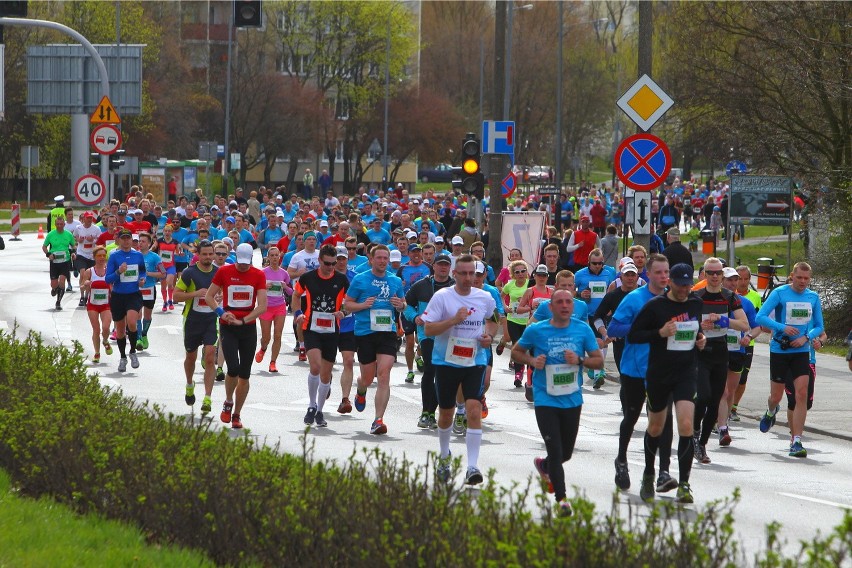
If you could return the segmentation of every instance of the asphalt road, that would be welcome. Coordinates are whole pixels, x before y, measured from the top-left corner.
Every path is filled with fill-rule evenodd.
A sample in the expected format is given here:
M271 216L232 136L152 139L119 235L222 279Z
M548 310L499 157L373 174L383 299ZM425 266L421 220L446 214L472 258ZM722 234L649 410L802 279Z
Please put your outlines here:
M852 441L824 434L807 434L804 441L809 453L807 460L787 457L788 433L780 424L767 434L760 434L755 419L759 406L756 402L751 417L732 425L733 446L721 449L713 438L707 448L713 463L694 467L691 481L697 506L730 496L738 486L742 498L735 511L736 533L751 556L763 548L766 523L779 521L788 553L798 550L797 542L825 534L840 523L845 510L852 510ZM420 411L419 376L414 385L404 385L405 366L399 362L393 369L390 405L384 419L390 432L378 438L368 433L372 419L374 388L369 391L366 412L337 415L339 366L335 366L333 393L326 407L327 429L311 429L308 438L318 459L346 459L354 450L378 448L391 455L425 465L428 453L438 449L437 433L415 427ZM17 323L22 331L36 330L49 340L69 345L75 340L81 341L88 355L93 353L90 327L84 309L77 307L78 293L66 294L63 311L55 312L49 290L48 264L34 235L26 234L22 242L9 242L0 259L0 329L10 329ZM533 457L546 455L530 404L525 401L522 389L513 388L507 353L497 359L488 398L490 413L485 422L479 467L502 485L522 484L533 474ZM307 405L307 363L298 363L288 317L282 353L278 360L279 374L267 373L268 359L254 368L251 391L242 415L246 434L291 453L302 453L303 418ZM122 389L126 395L160 404L166 411L189 416L191 411L184 401L183 355L180 311L154 313L149 349L140 355L141 368L117 373L117 351L91 367L105 386ZM586 388L581 426L573 459L565 465L567 480L602 510L610 510L614 488L614 464L621 412L611 353L606 363L612 379L599 392ZM621 504L633 502L643 516L648 510L637 497L644 461L642 447L645 419L641 418L627 455L633 484L629 491L619 497ZM219 428L218 411L224 398L224 384L217 383L214 390L214 424ZM751 377L765 377L769 359L760 350ZM452 455L465 456L464 438L453 436ZM749 383L755 401L766 396L756 378ZM197 413L203 391L200 364L196 373ZM671 467L671 475L678 476L676 454ZM673 499L673 492L657 498ZM529 507L538 506L529 498Z

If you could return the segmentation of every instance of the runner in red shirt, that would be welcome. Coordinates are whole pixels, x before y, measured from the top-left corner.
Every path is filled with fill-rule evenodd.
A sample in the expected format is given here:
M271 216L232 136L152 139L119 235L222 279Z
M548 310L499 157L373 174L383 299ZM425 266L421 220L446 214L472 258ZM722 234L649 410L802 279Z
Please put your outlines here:
M251 368L257 346L256 318L267 310L266 277L262 271L252 265L253 249L249 243L243 243L236 248L236 264L224 266L218 269L207 292L206 303L219 315L220 331L220 342L227 366L226 381L226 396L220 419L236 429L244 427L239 415L248 393ZM221 307L216 296L221 292Z

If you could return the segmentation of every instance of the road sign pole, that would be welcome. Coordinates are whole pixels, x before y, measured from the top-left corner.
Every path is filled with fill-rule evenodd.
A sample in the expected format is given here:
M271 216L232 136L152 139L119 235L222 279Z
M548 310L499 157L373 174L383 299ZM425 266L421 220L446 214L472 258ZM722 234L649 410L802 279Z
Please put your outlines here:
M28 159L28 163L27 190L27 208L31 210L31 182L32 160L32 146L27 146Z

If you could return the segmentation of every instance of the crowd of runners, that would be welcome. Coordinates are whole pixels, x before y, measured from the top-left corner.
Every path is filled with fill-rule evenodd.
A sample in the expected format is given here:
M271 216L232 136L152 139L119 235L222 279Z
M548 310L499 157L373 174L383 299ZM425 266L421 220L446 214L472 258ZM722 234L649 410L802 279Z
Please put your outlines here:
M201 193L161 206L135 186L127 200L76 216L59 195L42 249L50 264L50 292L59 311L65 294L73 292L72 275L78 278L79 306L89 314L94 364L118 350L118 371L139 367L137 351L152 349L147 334L155 313L182 309L186 404L196 405L194 374L200 349L204 375L201 414L212 413L215 380L226 382L220 420L241 429L252 368L262 364L276 374L288 312L295 337L294 354L307 364L308 407L303 423L317 428L327 427L325 401L339 398L337 413L365 412L373 381L371 435L385 435L392 367L401 354L407 367L405 383L421 382L422 411L411 419L419 428L438 430L438 480L451 479L451 436L465 436L467 468L463 479L471 486L484 481L478 462L492 369L508 345L515 386L532 405L547 453L532 464L554 497L559 515L570 515L563 464L571 458L581 419L584 388L601 389L607 376L604 365L610 347L617 371L623 413L615 462L615 485L626 492L631 486L626 450L644 406L647 415L640 497L650 502L657 492L675 491L678 502L693 502L690 474L693 463L710 464L713 435L721 447L735 443L728 424L741 420L736 409L746 387L756 336L771 334L768 406L758 429L766 433L774 424L786 391L790 437L789 456L806 457L801 435L814 392L815 354L825 339L819 295L809 289L812 270L804 261L793 266L788 284L774 289L762 305L747 266L729 267L716 257L707 257L695 272L692 255L679 239L693 221L663 214L665 243L657 253L636 245L614 260L601 238L621 231L613 223L599 231L576 203L565 217L567 232L560 238L550 226L537 258L523 258L520 250L507 251L507 263L497 271L484 262L488 238L467 215L465 199L455 194L411 196L399 186L386 192L363 191L354 197L303 198L265 189L208 201ZM659 196L666 205L679 196L666 186ZM679 460L676 479L669 472L673 447ZM334 363L343 364L339 377L333 374Z

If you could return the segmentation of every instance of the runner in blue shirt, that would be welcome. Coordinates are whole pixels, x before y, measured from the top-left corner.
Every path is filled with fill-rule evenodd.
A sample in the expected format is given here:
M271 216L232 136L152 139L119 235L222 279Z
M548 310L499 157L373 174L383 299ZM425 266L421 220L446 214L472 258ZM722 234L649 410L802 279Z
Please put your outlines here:
M115 326L117 343L121 357L118 368L119 373L126 371L127 361L126 351L128 335L130 340L130 351L129 355L132 368L139 368L139 363L136 353L138 312L142 307L142 299L139 287L144 283L146 268L144 257L139 251L132 249L132 234L129 229L122 227L116 231L118 246L109 257L106 268L105 281L114 287L110 299L110 308Z

